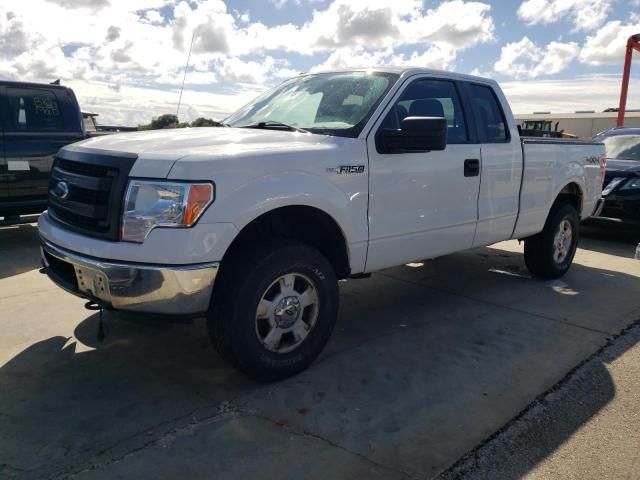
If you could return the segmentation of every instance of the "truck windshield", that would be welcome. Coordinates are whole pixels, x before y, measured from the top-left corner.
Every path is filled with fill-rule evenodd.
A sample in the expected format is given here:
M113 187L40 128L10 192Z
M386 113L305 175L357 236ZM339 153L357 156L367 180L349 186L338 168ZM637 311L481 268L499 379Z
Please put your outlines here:
M631 160L640 161L640 136L636 135L615 135L606 137L600 136L596 136L594 140L604 142L607 158L621 160Z
M304 130L316 133L348 137L357 137L375 108L397 79L399 75L365 71L306 75L289 80L259 97L227 118L224 123L230 127L267 128L293 130Z

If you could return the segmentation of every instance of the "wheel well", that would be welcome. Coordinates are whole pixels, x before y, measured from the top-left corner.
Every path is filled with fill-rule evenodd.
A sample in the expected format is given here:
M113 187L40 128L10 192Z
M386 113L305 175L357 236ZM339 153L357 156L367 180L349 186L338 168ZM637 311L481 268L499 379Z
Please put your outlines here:
M570 203L571 205L575 207L579 215L581 215L583 194L581 189L579 185L575 183L569 183L561 190L553 204L555 205L564 202Z
M334 268L337 278L341 279L350 277L350 267L346 240L340 227L332 217L320 209L307 206L289 206L276 209L259 216L243 228L229 247L222 260L223 269L226 259L231 258L235 255L241 255L243 250L260 241L270 238L278 237L298 240L318 250L327 258Z

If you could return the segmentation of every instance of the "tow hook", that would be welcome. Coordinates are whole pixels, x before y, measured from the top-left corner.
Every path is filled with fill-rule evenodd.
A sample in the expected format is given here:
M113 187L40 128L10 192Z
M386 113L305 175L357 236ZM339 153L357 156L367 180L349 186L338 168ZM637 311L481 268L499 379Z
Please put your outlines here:
M98 342L102 343L106 337L105 330L105 323L106 323L103 319L103 307L97 303L92 301L87 301L84 306L87 310L94 311L98 311L99 319L97 337Z

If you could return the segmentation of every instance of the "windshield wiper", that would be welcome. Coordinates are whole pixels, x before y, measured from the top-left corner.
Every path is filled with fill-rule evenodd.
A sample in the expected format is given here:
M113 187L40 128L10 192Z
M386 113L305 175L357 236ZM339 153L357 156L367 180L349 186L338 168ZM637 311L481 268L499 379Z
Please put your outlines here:
M245 125L239 128L246 128L267 129L271 128L282 129L304 133L310 133L309 131L304 129L289 125L281 122L268 120L268 121L259 122L255 124Z

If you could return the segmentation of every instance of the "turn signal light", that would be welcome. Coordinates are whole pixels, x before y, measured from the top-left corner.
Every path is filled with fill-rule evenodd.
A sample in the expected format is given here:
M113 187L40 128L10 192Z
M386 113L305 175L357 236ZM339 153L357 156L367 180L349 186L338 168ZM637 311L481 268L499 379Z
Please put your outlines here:
M191 185L189 191L188 198L184 214L184 225L189 227L193 225L203 211L211 201L213 197L212 185L208 184L198 184L196 185Z

